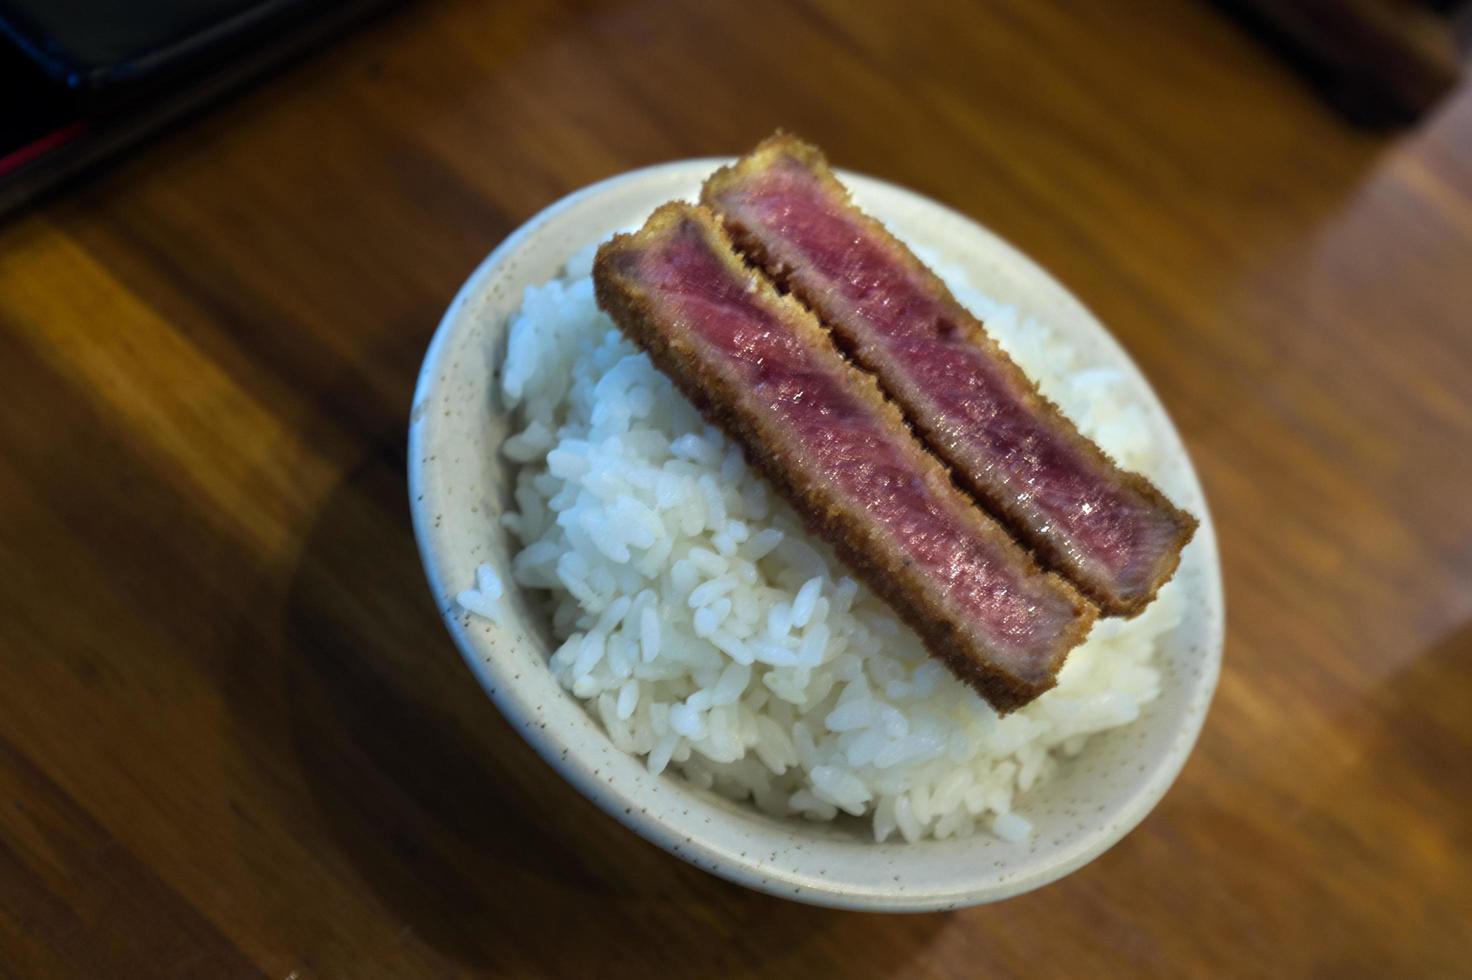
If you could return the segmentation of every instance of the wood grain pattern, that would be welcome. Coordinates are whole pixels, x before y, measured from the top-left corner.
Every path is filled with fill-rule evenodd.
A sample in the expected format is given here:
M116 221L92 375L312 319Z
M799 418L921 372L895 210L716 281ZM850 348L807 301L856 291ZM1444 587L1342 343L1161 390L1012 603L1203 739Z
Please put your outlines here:
M1472 95L1463 94L1399 142L1353 133L1210 7L1186 0L1146 4L909 4L521 0L466 2L408 7L0 230L0 974L67 977L823 976L1447 976L1464 972L1472 949L1472 505ZM884 917L809 909L739 890L668 857L603 817L552 774L502 722L455 656L424 587L407 520L402 449L412 382L430 332L461 279L503 234L564 192L639 164L743 149L780 123L822 143L839 163L911 186L979 218L1041 261L1101 314L1154 381L1193 450L1220 528L1230 605L1226 672L1202 741L1172 793L1137 832L1067 881L997 906L943 915Z

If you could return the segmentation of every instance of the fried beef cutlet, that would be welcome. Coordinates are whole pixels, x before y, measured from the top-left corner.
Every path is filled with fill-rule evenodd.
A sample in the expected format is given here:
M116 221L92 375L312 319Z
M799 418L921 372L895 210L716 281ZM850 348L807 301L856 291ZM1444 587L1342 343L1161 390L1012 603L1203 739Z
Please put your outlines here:
M1065 580L1040 570L1010 535L954 486L943 466L922 448L870 376L844 359L813 315L740 261L713 211L673 202L657 210L639 233L617 236L598 251L594 274L598 303L703 413L743 447L748 458L793 505L813 533L830 543L845 562L919 634L931 652L1002 712L1018 708L1051 687L1066 655L1087 633L1096 612Z

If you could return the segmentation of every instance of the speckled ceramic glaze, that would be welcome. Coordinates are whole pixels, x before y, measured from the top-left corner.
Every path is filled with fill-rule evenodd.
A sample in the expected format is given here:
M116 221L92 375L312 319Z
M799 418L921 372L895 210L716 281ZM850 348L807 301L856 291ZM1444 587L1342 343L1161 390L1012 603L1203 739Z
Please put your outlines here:
M1188 601L1184 622L1163 644L1163 694L1130 726L1100 736L1017 804L1036 829L1030 844L1010 845L983 832L964 840L874 843L865 822L827 824L769 818L752 807L695 789L673 774L652 776L641 761L616 749L584 706L556 683L546 665L552 646L548 626L510 583L509 564L517 544L496 521L509 502L512 468L498 453L509 427L495 395L507 324L526 286L547 281L576 249L641 222L656 205L675 197L693 197L701 181L721 160L671 163L617 177L571 195L536 216L498 247L472 275L448 310L425 357L411 414L409 474L414 526L430 584L447 626L475 677L507 718L554 768L605 811L654 843L731 881L795 900L847 908L900 911L944 909L1002 899L1053 881L1105 851L1145 817L1173 781L1195 742L1216 684L1222 647L1223 603L1216 539L1201 490L1177 433L1141 373L1095 318L1043 270L996 236L953 211L898 187L852 174L844 175L861 206L967 274L978 290L1040 316L1076 346L1084 363L1122 369L1145 406L1168 464L1160 482L1172 498L1202 519L1178 573ZM461 612L452 597L473 585L475 567L489 561L508 583L503 622L498 626Z

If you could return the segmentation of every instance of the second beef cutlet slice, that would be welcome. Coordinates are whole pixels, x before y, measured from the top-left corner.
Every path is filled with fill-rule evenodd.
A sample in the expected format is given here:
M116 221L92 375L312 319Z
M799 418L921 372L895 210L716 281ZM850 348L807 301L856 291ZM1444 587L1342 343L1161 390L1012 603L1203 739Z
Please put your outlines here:
M779 134L734 165L716 172L703 187L702 202L718 211L740 250L809 307L858 363L873 373L931 449L952 467L957 479L1050 567L1062 573L1109 614L1139 613L1173 572L1197 523L1142 476L1121 469L1044 397L936 275L877 221L859 211L815 147Z

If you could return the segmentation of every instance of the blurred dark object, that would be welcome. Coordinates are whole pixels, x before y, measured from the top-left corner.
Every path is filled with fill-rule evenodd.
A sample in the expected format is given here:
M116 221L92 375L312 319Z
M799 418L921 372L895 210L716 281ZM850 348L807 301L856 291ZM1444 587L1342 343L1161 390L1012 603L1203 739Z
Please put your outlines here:
M307 0L155 0L121 3L111 0L0 0L0 28L55 80L75 90L104 94L120 85L141 84L233 48L248 44L257 31L269 31L317 4Z
M1472 15L1470 0L1215 0L1285 56L1339 111L1358 125L1384 127L1416 121L1459 83L1463 71L1458 46Z
M0 90L11 96L0 102L0 214L6 213L67 178L338 33L385 0L57 0L0 0Z

